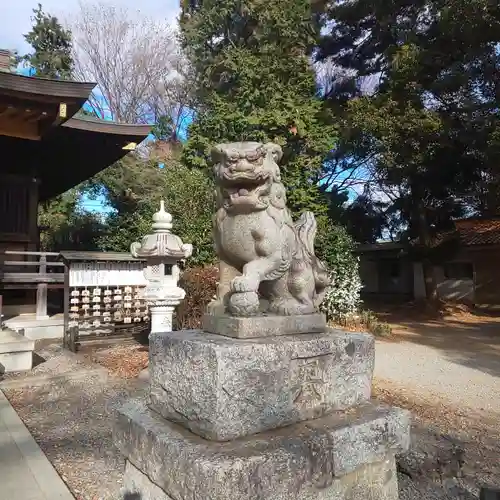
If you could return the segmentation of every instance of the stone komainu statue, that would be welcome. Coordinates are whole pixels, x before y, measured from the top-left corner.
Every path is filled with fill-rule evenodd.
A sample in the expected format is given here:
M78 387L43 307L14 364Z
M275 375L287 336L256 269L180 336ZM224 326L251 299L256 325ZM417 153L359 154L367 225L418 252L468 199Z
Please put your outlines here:
M214 219L214 236L217 254L220 260L220 277L217 301L210 306L211 310L227 311L236 316L248 316L263 312L279 315L311 314L317 311L329 282L329 275L325 266L314 254L314 241L316 233L316 221L313 213L307 211L294 223L286 205L286 192L281 180L278 163L283 155L280 146L270 143L243 142L217 145L212 152L216 185L217 209Z

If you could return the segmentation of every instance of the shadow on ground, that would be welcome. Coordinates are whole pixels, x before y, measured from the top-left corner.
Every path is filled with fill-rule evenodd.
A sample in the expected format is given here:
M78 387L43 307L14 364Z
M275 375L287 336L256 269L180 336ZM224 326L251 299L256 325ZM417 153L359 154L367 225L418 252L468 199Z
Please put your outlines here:
M452 362L478 370L496 377L500 377L500 317L480 314L472 314L462 317L448 317L432 319L424 318L420 320L412 318L405 318L404 313L399 312L383 312L378 315L392 325L394 337L390 341L404 341L434 348L440 350Z

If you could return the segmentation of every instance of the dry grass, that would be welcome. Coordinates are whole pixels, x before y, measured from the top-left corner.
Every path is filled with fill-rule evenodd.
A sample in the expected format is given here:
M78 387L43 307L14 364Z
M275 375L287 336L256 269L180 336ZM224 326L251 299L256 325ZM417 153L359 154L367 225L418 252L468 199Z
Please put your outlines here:
M103 349L96 350L90 353L89 356L92 362L97 363L105 367L112 374L123 379L129 379L136 378L142 370L148 366L148 347L140 345L126 345L124 346L119 346Z
M217 284L219 277L219 271L217 267L211 266L191 268L183 273L179 285L182 288L186 291L186 297L177 308L176 313L176 325L177 329L196 329L201 327L202 318L208 304L215 296L217 289Z

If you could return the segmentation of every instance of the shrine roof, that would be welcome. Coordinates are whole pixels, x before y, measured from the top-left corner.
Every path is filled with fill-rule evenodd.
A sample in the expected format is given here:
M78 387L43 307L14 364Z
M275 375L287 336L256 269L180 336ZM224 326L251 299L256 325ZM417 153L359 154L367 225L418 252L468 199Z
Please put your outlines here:
M97 83L60 80L21 75L16 73L4 72L0 72L0 93L18 97L37 97L41 100L53 97L59 97L83 100L82 104L87 100L90 94L95 87Z
M137 124L131 124L119 123L108 120L102 120L84 115L76 115L61 125L72 129L105 134L119 135L131 137L146 137L149 133L151 129L151 125Z
M0 164L0 173L11 173L33 176L40 181L40 197L42 201L62 193L93 176L130 152L150 134L150 125L130 125L101 120L77 114L95 87L94 83L54 80L26 76L0 71L0 146L8 159Z

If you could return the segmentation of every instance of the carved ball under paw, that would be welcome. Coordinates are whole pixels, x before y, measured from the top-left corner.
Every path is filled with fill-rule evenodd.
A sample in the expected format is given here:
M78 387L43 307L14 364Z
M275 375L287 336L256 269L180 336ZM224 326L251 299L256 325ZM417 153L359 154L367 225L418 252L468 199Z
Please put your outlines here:
M258 294L255 292L245 292L243 293L235 293L230 297L229 304L229 311L235 316L243 316L241 317L257 315L259 312L260 303Z
M258 289L259 283L258 279L250 276L236 276L232 281L230 285L231 291L234 293L254 292Z

